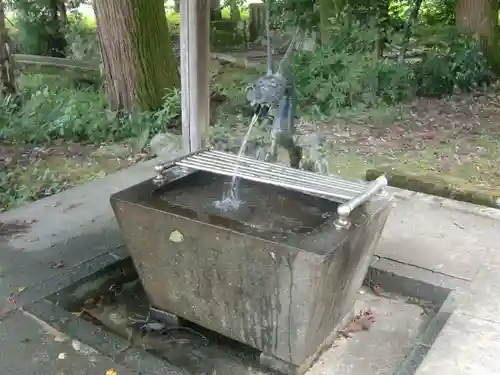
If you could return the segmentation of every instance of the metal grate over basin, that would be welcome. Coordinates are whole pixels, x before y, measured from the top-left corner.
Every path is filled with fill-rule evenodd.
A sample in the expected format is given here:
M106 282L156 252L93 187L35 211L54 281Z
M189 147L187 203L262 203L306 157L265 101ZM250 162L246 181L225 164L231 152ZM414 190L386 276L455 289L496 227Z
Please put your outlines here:
M214 150L202 151L204 152L194 153L189 155L176 161L175 164L184 167L231 176L235 175L241 178L249 180L273 185L309 193L320 195L334 199L347 200L351 200L357 195L363 193L367 188L369 184L362 182L352 182L329 176L320 175L316 173L311 172L262 161L247 157L238 158L235 154Z
M349 181L339 178L325 175L258 160L244 156L240 157L234 154L215 150L203 150L189 154L174 161L173 165L227 176L236 176L250 181L272 185L306 193L342 203L337 210L339 217L337 223L339 227L344 227L349 225L347 218L354 209L377 196L386 196L387 177L381 176L370 183ZM163 171L172 166L163 165L157 166L156 170L158 174L154 181L160 184L164 183Z

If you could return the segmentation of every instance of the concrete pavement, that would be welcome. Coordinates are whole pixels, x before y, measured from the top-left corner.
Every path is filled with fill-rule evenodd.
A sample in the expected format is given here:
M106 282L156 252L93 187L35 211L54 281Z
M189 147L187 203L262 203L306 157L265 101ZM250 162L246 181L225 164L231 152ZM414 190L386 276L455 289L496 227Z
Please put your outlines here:
M500 293L496 286L500 281L500 211L445 199L394 189L396 203L378 248L377 255L389 267L406 274L418 274L436 285L445 285L457 291L457 307L418 370L417 375L435 374L438 370L444 374L472 374L476 375L500 373L500 363L494 356L500 349L500 320L495 313L500 305ZM128 169L3 214L0 220L6 222L16 220L32 223L29 230L12 238L0 240L0 310L4 312L45 297L50 291L37 287L43 282L59 276L73 267L85 265L85 261L98 257L119 258L124 254L111 252L123 242L109 204L109 195L153 175L152 166L159 160L152 160ZM105 374L106 370L113 367L120 374L138 373L120 366L91 349L76 349L70 337L62 338L28 313L17 310L0 318L0 362L6 374ZM65 268L51 268L51 263L61 262ZM17 305L12 303L12 295Z

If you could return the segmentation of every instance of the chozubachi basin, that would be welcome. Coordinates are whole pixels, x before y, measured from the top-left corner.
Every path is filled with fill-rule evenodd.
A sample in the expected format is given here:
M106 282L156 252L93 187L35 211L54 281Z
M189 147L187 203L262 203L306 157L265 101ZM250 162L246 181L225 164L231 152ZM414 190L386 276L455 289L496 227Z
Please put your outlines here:
M116 193L110 199L128 248L152 307L164 311L248 345L266 355L296 366L313 357L322 346L341 326L352 309L390 211L390 197L386 194L372 194L359 200L360 194L354 190L348 218L350 225L339 225L339 206L349 201L316 195L268 183L241 179L239 186L243 204L235 211L222 212L214 204L228 188L231 178L219 173L182 167L182 159L164 168L162 184L158 184L153 178ZM359 182L351 185L367 189L370 184Z

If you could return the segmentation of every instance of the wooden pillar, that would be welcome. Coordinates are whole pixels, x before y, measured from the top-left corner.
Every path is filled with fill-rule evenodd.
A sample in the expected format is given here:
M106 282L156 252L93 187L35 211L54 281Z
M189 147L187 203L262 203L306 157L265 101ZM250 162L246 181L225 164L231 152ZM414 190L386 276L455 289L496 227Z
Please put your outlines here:
M208 129L210 118L210 46L209 42L210 28L210 0L180 0L180 50L181 58L182 134L184 151L192 152L204 147L204 140Z

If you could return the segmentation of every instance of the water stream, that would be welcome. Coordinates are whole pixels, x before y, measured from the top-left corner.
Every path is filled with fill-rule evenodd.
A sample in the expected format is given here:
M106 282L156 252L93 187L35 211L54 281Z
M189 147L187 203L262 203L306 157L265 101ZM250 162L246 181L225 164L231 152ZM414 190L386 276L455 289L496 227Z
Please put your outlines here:
M223 194L222 199L215 202L215 207L223 211L233 210L237 210L242 202L240 199L239 182L238 172L240 164L241 159L245 153L245 152L250 135L254 126L258 120L258 114L256 113L252 118L247 132L244 137L237 156L237 161L236 166L233 173L230 186L227 192Z

